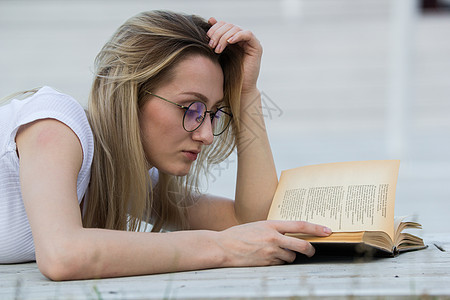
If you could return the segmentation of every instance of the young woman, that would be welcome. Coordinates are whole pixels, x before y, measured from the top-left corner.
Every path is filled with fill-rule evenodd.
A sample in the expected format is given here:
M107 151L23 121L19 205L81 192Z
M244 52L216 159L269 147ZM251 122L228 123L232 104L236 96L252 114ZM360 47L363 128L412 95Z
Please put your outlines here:
M199 17L160 11L139 14L122 25L97 56L95 77L91 91L87 115L75 100L48 87L37 90L32 96L20 101L14 100L0 109L0 263L12 263L36 260L40 271L51 280L63 280L122 276L230 266L256 266L278 264L294 261L296 251L309 256L314 254L314 248L305 241L283 235L288 232L326 236L331 232L328 228L304 222L265 221L269 208L277 183L277 177L263 119L250 119L248 112L261 111L261 102L257 84L262 48L252 33L229 23L217 22L213 17L207 22ZM199 178L207 173L208 166L219 163L233 151L237 146L238 160L236 195L234 200L199 193ZM140 232L141 220L153 224L152 232ZM253 136L250 132L258 137L243 148L243 143Z

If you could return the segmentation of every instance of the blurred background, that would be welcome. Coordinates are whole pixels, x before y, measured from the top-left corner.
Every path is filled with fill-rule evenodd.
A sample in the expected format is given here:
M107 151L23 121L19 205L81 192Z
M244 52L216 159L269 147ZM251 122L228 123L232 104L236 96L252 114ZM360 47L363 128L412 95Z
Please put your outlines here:
M263 108L278 174L283 170L309 164L343 161L381 159L401 159L401 166L397 188L396 215L415 215L424 226L424 232L450 232L450 6L449 1L416 0L230 0L224 1L204 0L184 1L104 0L50 1L28 0L0 0L0 97L22 90L48 85L73 96L86 107L92 76L93 62L96 54L111 35L126 19L144 10L166 9L226 20L252 30L261 41L264 51L259 87L263 94ZM237 160L232 156L210 173L209 192L233 198Z

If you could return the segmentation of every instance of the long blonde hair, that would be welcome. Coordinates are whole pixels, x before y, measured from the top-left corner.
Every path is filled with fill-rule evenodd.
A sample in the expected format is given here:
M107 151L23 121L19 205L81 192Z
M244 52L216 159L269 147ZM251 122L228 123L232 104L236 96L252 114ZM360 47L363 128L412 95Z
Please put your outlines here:
M96 72L89 99L88 117L94 134L95 150L90 183L83 220L84 226L124 230L138 230L142 221L150 221L153 225L153 232L169 227L182 229L187 227L186 207L192 204L199 191L200 178L208 174L208 166L219 163L229 156L235 147L239 116L240 94L242 83L242 49L236 45L229 45L222 54L218 55L209 47L206 33L210 26L204 19L196 16L163 11L140 13L123 24L106 44L96 58ZM160 83L169 78L175 65L191 53L200 54L220 63L224 74L224 101L230 105L235 119L227 131L215 139L212 145L206 147L193 165L190 174L182 177L173 176L160 172L158 182L153 190L148 170L149 166L143 149L138 118L140 108L145 103L145 91L154 90Z

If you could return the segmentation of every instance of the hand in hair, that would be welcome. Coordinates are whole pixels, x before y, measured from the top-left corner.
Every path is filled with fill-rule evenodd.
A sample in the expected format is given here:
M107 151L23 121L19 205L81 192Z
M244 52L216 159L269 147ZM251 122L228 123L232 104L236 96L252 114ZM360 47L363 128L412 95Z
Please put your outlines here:
M238 130L236 140L245 142L237 142L238 166L234 207L234 213L233 217L240 223L254 222L266 219L277 184L277 175L269 142L265 128L264 118L257 118L253 116L264 116L261 95L257 87L257 82L262 54L262 45L251 31L244 30L237 26L223 21L217 21L214 17L207 20L211 26L207 33L210 40L209 46L214 49L216 53L220 53L233 43L243 49L243 78L240 101L241 110L239 117L240 124L245 124L245 130ZM250 144L244 141L251 141Z
M244 60L244 74L242 90L242 94L249 94L254 93L257 88L256 85L259 73L262 54L262 47L259 41L251 31L242 29L238 26L222 21L218 21L212 17L207 21L212 25L207 34L210 39L210 47L214 49L216 53L222 53L228 44L238 44L243 48L245 53Z

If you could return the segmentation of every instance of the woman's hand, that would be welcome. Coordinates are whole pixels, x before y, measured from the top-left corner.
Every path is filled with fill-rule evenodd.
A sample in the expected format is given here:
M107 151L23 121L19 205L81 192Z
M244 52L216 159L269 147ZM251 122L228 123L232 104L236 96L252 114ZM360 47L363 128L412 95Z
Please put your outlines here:
M216 53L220 53L225 49L228 44L238 44L243 48L245 53L244 60L244 76L243 81L242 94L253 94L257 89L256 85L259 73L262 54L262 46L258 40L250 30L244 30L237 26L223 21L218 21L214 18L210 18L208 21L212 26L207 33L207 34L210 39L210 47L214 49Z
M283 235L286 233L301 233L319 236L327 236L332 232L329 228L322 226L300 221L261 221L232 227L219 233L218 244L225 253L225 266L252 266L275 265L294 261L296 256L296 252L302 253L310 257L314 255L315 250L309 242L296 238Z

